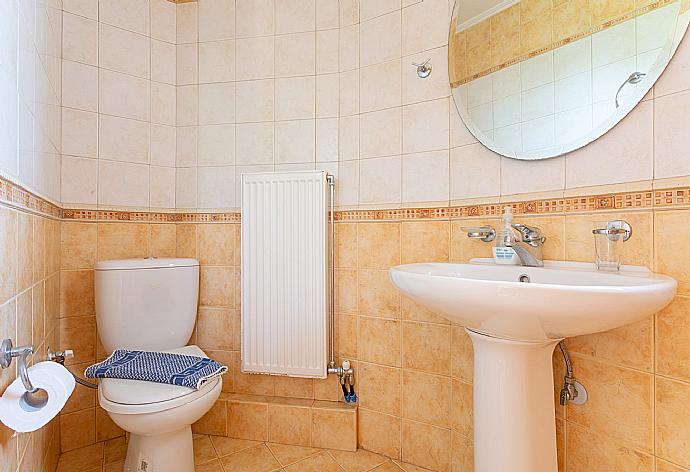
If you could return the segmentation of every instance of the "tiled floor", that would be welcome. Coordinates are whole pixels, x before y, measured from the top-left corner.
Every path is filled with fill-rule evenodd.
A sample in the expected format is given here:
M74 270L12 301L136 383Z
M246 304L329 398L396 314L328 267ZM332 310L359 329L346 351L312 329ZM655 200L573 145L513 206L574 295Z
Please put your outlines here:
M294 472L422 472L426 469L395 461L367 451L347 452L235 439L215 436L194 435L194 445L196 472L271 472L275 471ZM122 472L126 450L124 437L65 453L61 456L57 472Z

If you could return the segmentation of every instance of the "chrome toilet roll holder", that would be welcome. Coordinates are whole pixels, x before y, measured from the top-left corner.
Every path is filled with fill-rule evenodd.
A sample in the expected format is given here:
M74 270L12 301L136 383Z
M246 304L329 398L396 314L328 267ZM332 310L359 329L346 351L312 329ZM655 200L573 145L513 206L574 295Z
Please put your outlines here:
M33 346L29 346L13 347L12 339L4 339L0 344L0 368L4 369L10 367L13 358L19 358L19 372L21 380L26 391L22 396L22 404L32 410L37 410L42 408L48 403L48 392L44 389L34 386L29 377L27 365L28 356L34 353Z

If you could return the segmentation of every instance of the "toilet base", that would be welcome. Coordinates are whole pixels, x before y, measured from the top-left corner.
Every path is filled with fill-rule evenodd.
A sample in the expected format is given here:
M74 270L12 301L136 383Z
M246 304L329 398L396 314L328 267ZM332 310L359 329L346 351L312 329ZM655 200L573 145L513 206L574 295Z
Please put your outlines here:
M124 472L194 472L194 463L193 444L191 426L187 426L179 430L159 435L149 436L130 434Z

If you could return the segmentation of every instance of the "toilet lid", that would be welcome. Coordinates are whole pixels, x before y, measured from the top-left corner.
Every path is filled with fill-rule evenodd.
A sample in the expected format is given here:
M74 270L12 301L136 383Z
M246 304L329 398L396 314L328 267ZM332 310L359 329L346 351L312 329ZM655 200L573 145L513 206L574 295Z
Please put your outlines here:
M191 401L198 396L202 396L214 387L218 381L209 381L201 388L197 390L181 386L152 382L124 379L105 378L100 380L99 387L101 395L107 400L114 403L125 405L142 405L158 403L189 396L187 400ZM208 357L199 347L193 345L161 351L165 352L204 357Z

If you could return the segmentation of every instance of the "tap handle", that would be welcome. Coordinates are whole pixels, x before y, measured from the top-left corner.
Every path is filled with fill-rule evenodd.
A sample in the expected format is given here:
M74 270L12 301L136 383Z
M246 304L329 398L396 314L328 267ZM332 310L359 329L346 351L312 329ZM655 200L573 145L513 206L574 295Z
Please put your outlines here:
M512 224L511 226L520 233L523 242L543 244L545 237L543 237L541 228L522 224Z

